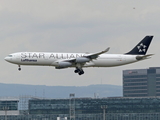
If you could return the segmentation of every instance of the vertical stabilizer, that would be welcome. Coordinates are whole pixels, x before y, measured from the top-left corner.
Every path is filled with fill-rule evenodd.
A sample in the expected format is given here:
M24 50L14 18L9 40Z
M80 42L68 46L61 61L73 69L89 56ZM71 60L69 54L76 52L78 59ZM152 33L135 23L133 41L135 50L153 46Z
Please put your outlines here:
M137 44L130 52L129 52L125 54L138 55L145 55L147 51L152 40L153 36L147 36Z

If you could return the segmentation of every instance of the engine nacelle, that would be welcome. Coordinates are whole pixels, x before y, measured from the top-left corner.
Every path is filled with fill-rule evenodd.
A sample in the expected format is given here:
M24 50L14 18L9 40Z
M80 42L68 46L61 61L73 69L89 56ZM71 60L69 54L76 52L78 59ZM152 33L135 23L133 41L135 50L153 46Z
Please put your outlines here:
M91 60L89 58L81 57L80 58L76 58L76 62L78 63L82 63L89 62Z
M66 68L72 66L72 63L68 62L58 62L56 65L56 69Z

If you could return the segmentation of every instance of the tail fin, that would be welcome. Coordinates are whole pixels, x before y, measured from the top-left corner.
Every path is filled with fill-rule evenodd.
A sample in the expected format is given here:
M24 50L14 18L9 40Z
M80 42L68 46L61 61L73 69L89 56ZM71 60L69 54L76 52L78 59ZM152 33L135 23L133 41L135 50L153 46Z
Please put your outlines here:
M152 40L153 36L147 36L137 44L130 52L129 52L125 54L139 55L145 55L147 51Z

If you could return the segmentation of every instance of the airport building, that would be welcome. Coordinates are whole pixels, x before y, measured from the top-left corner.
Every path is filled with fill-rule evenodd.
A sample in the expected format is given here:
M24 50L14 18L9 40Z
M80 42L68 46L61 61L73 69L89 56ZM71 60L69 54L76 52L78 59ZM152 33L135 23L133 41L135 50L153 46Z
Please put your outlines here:
M160 97L118 97L96 98L78 98L58 99L49 99L33 98L34 97L30 98L27 104L28 104L28 110L25 109L26 112L19 112L19 114L7 114L10 112L14 111L15 109L17 110L17 100L16 105L12 100L13 104L9 103L11 106L15 106L12 111L12 109L5 110L5 114L1 115L0 116L0 120L104 120L104 116L106 120L160 120ZM2 111L4 111L3 108Z
M126 97L138 97L155 96L160 96L160 67L151 67L148 69L138 69L124 70L123 73L123 96Z
M98 114L103 113L103 110L102 108L105 104L106 108L106 113L152 113L150 112L156 113L160 112L160 97L138 97L136 98L120 97L111 98L113 97L109 98L77 98L71 99L75 101L74 102L72 105L74 106L75 114ZM70 107L70 99L43 99L39 100L29 100L29 114L69 114Z
M0 115L5 115L6 113L6 111L8 111L7 114L10 115L19 115L18 105L19 99L17 98L13 98L7 97L9 98L0 98Z
M13 98L11 99L7 98L3 99L0 98L0 120L160 120L160 67L150 67L149 69L145 69L123 70L123 93L124 97L120 97L88 98L76 98L74 93L70 95L68 99L51 99L41 98L29 96L20 96L18 100Z

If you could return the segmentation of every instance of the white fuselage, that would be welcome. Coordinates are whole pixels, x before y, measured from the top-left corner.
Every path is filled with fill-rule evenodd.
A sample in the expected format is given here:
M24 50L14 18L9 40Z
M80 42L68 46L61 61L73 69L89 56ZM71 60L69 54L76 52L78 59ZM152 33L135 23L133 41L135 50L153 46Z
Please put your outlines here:
M57 53L33 52L18 52L20 53L15 53L8 55L10 56L5 57L5 60L11 63L19 65L30 65L47 66L57 66L57 63L62 61L74 59L82 57L87 54L83 53ZM123 65L139 61L136 58L137 55L133 55L117 54L102 54L97 57L99 58L93 59L91 61L87 62L82 66L84 67L110 67ZM75 67L74 63L73 65L69 67Z

